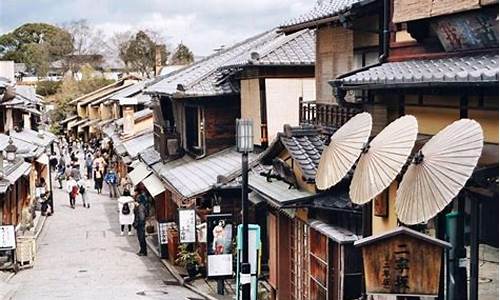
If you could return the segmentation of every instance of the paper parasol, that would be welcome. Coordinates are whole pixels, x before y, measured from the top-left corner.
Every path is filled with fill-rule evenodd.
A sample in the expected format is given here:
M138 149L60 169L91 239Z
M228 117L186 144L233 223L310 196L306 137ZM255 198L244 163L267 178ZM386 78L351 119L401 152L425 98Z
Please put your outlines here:
M353 203L360 204L364 204L374 198L389 186L400 172L407 160L415 144L418 132L418 123L414 116L408 115L399 118L391 123L380 132L363 150L361 156L358 161L350 186L350 197Z
M324 190L330 188L339 182L350 170L358 158L371 133L372 125L372 119L369 113L364 112L354 116L333 134L329 145L324 150L321 156L316 176L316 184L319 190Z
M416 155L403 177L402 181L397 192L396 211L399 219L402 223L410 225L425 222L437 215L442 210L455 198L471 176L481 154L483 146L483 132L481 127L476 121L468 119L461 119L444 128L428 141Z

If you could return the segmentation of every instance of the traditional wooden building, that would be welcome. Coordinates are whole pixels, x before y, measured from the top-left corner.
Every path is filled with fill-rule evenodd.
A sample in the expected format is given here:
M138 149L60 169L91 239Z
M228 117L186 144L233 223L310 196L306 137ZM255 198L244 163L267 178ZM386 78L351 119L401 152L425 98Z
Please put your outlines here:
M481 242L498 248L498 182L498 147L498 21L498 1L471 1L464 4L451 1L438 2L392 1L385 6L390 32L385 46L387 58L379 63L339 76L330 82L335 89L340 102L350 102L346 96L353 93L363 95L357 102L364 110L380 112L373 115L375 124L385 125L403 114L412 114L418 119L419 135L415 152L432 136L447 125L461 118L475 119L481 125L484 135L484 148L476 170L463 191L448 208L419 228L441 239L445 238L447 228L445 215L454 210L458 215L458 227L453 252L458 253L455 259L465 259L464 241L470 251L470 286L466 280L465 273L466 265L448 266L448 272L454 274L456 283L446 280L443 274L442 281L446 281L446 286L441 288L441 296L447 288L447 295L466 295L468 286L470 299L478 299L478 279L480 275L478 251ZM396 191L400 179L397 179L375 202L384 201L389 209L386 215L372 214L373 233L380 233L394 228L399 223L395 211ZM464 223L467 218L471 221L468 226Z
M250 196L253 222L260 225L263 231L262 238L263 245L262 260L265 277L272 290L272 298L279 299L355 299L361 295L361 256L358 250L353 247L353 243L361 236L362 226L361 210L358 206L351 203L348 194L348 178L334 189L322 193L316 192L315 177L320 157L324 147L324 137L317 128L308 125L297 127L285 125L283 132L278 133L277 137L265 152L260 156L259 165L253 168L249 176Z
M113 83L77 98L68 103L75 106L75 115L78 117L70 116L61 122L67 126L67 133L69 136L80 137L86 140L90 139L92 137L96 137L101 135L98 123L109 120L113 120L119 118L121 112L117 103L109 99L113 95L138 82L138 78L134 76L127 76Z

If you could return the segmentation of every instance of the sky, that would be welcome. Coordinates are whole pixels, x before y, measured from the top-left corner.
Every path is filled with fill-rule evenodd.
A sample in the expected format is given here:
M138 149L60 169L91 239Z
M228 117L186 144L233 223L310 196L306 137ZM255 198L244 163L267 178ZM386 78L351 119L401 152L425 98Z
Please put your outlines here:
M190 48L196 56L203 56L211 54L214 49L224 45L228 46L256 34L278 26L285 21L306 11L312 7L316 1L312 0L35 0L0 0L0 34L6 33L27 22L44 22L54 24L62 24L73 20L86 19L93 26L103 31L105 35L110 36L117 32L134 31L141 29L150 29L160 33L167 45L173 47L181 41Z

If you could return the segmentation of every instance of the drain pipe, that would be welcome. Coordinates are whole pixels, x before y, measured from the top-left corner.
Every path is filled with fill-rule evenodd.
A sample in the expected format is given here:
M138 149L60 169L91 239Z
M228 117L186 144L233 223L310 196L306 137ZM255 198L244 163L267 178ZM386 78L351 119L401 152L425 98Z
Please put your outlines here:
M342 83L341 79L352 75L369 69L378 66L387 61L388 56L389 52L389 24L390 2L389 0L383 0L383 17L382 24L379 24L379 33L381 36L382 45L378 45L382 50L382 54L378 58L378 62L373 64L368 65L360 68L340 75L334 80L329 82L335 90L335 96L339 104L344 105L351 105L345 101L346 91L341 87Z

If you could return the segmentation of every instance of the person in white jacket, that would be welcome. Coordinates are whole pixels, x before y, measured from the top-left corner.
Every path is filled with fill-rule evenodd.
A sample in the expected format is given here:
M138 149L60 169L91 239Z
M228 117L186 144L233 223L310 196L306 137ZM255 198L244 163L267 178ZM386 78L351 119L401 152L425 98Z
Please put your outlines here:
M120 235L124 236L125 224L128 228L128 235L132 235L132 226L135 217L134 212L134 200L131 196L129 190L124 190L123 195L118 198L119 221L121 227L121 231Z

